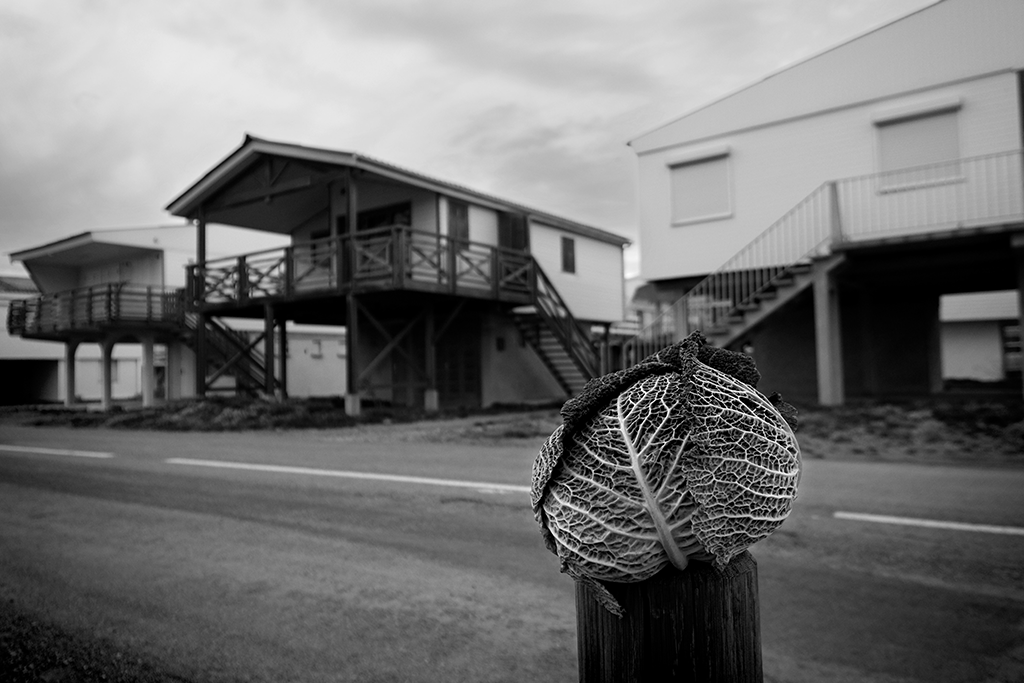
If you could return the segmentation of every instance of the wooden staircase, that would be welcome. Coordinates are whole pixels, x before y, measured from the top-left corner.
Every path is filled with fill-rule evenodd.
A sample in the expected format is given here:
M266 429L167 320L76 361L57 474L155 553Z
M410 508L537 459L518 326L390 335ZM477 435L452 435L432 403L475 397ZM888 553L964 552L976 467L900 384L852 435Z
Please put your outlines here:
M573 359L563 343L537 313L533 307L523 307L513 313L513 319L520 333L569 397L578 394L592 376Z
M218 392L231 391L242 394L257 395L265 391L267 372L266 362L258 347L263 340L262 334L252 340L213 318L207 318L205 333L206 350L208 359L208 371L206 379L206 392ZM192 312L186 312L183 319L187 342L192 349L196 351L197 341L198 315ZM234 377L234 386L225 386L217 381L226 376Z

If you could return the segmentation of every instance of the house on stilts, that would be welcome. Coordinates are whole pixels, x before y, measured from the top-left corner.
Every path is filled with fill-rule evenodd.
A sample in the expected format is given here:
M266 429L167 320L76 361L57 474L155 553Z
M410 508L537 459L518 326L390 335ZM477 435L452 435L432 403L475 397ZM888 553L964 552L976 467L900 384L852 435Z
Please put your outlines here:
M210 387L211 327L239 317L262 321L264 332L231 362L251 369L267 394L284 394L288 375L288 329L296 323L346 328L346 410L357 415L364 404L402 406L428 410L563 400L610 366L608 338L611 326L624 318L623 253L627 238L354 153L310 147L246 136L245 142L167 205L168 211L193 223L196 231L196 258L187 269L184 302L195 315L195 394L204 395ZM207 257L207 230L213 224L287 236L287 246L224 258Z

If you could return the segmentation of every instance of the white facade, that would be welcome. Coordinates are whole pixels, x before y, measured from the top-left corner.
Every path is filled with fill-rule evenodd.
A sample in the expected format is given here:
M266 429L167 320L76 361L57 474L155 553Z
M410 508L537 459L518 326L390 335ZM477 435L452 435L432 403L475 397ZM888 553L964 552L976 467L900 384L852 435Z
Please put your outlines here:
M713 271L826 182L885 171L887 136L897 130L894 123L915 122L897 144L911 147L920 123L947 113L952 123L952 145L960 159L1021 149L1022 139L1019 72L1024 66L1024 3L1019 0L945 0L784 70L630 142L639 156L641 275L649 281L702 275ZM701 189L705 205L690 206L679 200L673 208L673 181ZM1007 213L1021 212L1020 195L1007 198ZM1016 166L1008 164L1008 184L1020 179L1019 156ZM906 201L906 196L874 196L880 202ZM962 193L971 197L972 188L962 188ZM853 223L859 216L842 216Z

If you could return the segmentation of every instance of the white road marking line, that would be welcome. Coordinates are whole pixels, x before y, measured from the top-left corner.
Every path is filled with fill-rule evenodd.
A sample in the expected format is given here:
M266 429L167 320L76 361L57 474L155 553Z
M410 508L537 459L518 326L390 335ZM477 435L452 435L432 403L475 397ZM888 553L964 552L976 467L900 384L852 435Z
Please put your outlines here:
M20 446L12 445L0 445L0 451L5 452L54 455L106 459L115 458L114 454L106 452L98 452L67 449L58 449L39 447Z
M1024 528L1017 527L977 524L892 516L836 511L834 517L840 519L922 527L999 534L1024 536Z
M531 488L527 486L409 476L289 466L177 458L164 460L168 464L197 466L276 473L309 475L420 484L451 487L472 488L487 492L501 492L530 493Z

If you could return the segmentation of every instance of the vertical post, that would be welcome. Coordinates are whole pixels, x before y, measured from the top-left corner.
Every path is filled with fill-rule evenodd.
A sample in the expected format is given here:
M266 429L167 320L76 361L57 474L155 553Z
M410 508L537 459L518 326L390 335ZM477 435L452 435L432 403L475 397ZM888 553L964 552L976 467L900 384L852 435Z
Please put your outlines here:
M142 403L143 407L153 407L155 400L155 380L154 357L154 338L148 334L142 337L142 372L141 381Z
M196 326L196 356L195 379L195 392L197 397L204 398L206 394L207 360L207 343L206 336L207 316L202 310L205 304L206 284L206 257L207 235L205 212L204 208L200 206L195 220L197 233L195 280L195 303L199 309Z
M70 407L75 404L76 394L76 360L75 360L78 342L70 339L65 345L65 393L64 402L65 406Z
M176 341L169 341L166 346L166 358L165 381L166 390L165 395L167 401L172 401L181 398L183 394L181 384L181 368L182 364L181 355L181 343Z
M844 388L843 383L839 301L833 273L835 261L818 259L814 264L813 279L816 360L819 403L824 406L838 406L844 403Z
M274 329L275 323L273 305L267 302L264 306L264 347L265 369L265 379L264 390L268 397L275 396L276 392L275 387L275 342Z
M358 373L359 367L357 362L358 342L358 304L355 294L351 291L347 294L346 349L346 387L345 405L346 413L351 416L358 416L361 412L361 403L358 386Z
M830 211L830 245L836 245L843 241L842 225L838 190L837 181L833 180L828 183L829 187Z
M200 398L204 398L206 394L207 360L207 342L206 338L207 328L207 315L201 311L197 313L195 335L196 333L195 382L195 395Z
M282 316L278 321L278 340L279 370L280 388L279 395L280 399L284 400L288 398L287 381L287 361L288 357L287 324L287 319Z
M1018 297L1018 328L1021 342L1024 343L1024 235L1020 234L1016 234L1011 237L1011 247L1016 266ZM1024 381L1022 381L1022 392L1024 392Z
M101 342L101 375L102 379L101 408L104 411L108 411L112 406L112 374L114 341L109 339Z
M625 611L621 618L614 615L596 601L589 586L577 582L576 592L579 677L581 683L668 681L690 681L706 683L760 683L763 679L761 656L756 562L747 551L720 571L708 564L693 562L682 572L671 567L643 582L628 584L605 584Z
M439 392L437 388L437 374L436 333L435 310L431 304L427 312L425 320L425 365L427 385L424 396L424 410L428 412L435 412L439 410Z

